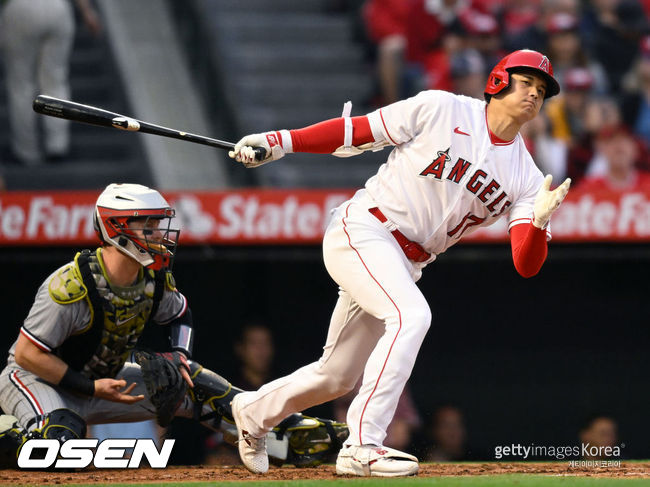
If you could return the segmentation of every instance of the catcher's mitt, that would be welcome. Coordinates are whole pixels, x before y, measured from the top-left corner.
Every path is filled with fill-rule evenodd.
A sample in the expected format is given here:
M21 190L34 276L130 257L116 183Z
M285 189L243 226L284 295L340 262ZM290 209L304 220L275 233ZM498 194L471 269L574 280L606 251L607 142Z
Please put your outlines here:
M180 352L164 353L152 353L144 351L136 351L134 355L136 362L140 365L146 389L147 396L156 409L157 423L164 427L169 425L181 403L187 391L188 387L179 370L179 366L187 367L187 362L184 356Z

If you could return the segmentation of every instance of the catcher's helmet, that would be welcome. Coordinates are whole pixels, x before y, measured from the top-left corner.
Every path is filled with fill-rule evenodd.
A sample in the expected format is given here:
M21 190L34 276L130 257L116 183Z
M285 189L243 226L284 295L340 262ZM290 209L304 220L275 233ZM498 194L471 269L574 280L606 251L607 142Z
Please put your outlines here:
M547 86L545 99L557 95L560 91L560 86L553 76L553 69L549 60L546 56L536 51L525 49L516 51L504 57L492 70L487 81L484 93L485 99L488 100L493 95L497 94L508 87L510 82L510 74L513 70L522 69L531 69L536 71L545 79Z
M94 223L95 230L102 242L113 246L142 265L155 270L171 268L179 233L178 229L171 227L176 213L158 191L138 184L110 184L99 196L95 206Z

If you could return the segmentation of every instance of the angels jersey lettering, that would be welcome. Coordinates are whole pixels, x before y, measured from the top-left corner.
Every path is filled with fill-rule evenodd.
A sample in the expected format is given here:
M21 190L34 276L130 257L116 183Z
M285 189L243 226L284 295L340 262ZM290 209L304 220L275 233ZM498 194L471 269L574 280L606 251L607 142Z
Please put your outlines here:
M496 143L491 142L486 116L486 102L476 99L441 91L425 91L414 97L390 105L369 114L370 126L376 141L386 141L395 147L376 175L370 178L365 185L366 190L385 215L407 237L422 244L428 252L439 254L479 227L491 225L502 216L509 216L509 226L531 222L535 197L543 181L543 176L528 152L520 135L510 142ZM550 240L550 229L546 236Z

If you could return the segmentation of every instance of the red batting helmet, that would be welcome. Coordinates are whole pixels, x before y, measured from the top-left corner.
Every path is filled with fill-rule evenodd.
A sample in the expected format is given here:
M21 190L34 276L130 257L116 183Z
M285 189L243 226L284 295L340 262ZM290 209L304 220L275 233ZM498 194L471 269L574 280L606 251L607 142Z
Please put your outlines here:
M497 94L508 87L510 82L510 73L514 70L523 68L537 71L546 81L547 87L545 99L556 95L561 91L558 83L553 76L553 69L549 60L546 56L536 51L526 49L516 51L506 56L494 67L489 76L486 85L484 95L487 101L493 95Z

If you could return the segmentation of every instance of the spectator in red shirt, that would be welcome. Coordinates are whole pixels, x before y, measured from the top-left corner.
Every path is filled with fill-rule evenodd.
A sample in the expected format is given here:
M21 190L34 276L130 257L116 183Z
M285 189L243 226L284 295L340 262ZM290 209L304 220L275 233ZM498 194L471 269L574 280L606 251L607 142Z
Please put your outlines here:
M459 18L463 11L468 8L469 4L468 0L410 0L411 7L409 11L408 22L406 59L410 66L408 76L410 88L408 94L414 94L424 89L435 89L451 91L453 87L451 76L450 56L464 47L463 33Z
M408 15L412 0L369 0L362 6L362 13L369 39L376 45L377 49L376 69L382 98L380 105L392 103L403 97L401 82L405 51L407 42L406 37Z

